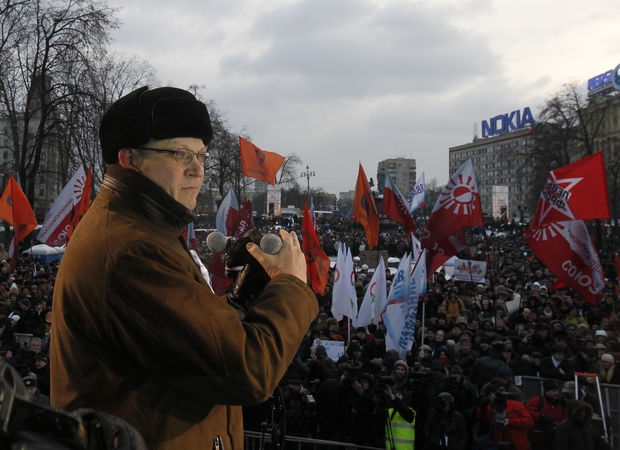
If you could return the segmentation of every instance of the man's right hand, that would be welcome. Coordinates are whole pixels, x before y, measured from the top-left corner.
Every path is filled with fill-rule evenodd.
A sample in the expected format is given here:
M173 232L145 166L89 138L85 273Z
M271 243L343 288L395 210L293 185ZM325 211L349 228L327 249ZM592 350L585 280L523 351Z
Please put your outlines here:
M259 246L249 242L246 246L248 251L261 265L272 279L276 276L282 274L287 274L295 276L304 282L307 282L306 263L304 254L301 250L299 240L295 232L289 233L281 229L280 234L282 241L282 249L276 255L270 255L264 252Z

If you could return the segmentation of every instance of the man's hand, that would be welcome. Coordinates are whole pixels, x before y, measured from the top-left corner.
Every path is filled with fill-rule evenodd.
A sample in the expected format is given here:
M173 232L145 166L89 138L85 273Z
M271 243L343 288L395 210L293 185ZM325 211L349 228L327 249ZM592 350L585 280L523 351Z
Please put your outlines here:
M282 242L282 248L278 254L270 255L262 251L259 246L249 242L246 246L248 251L261 265L271 278L281 274L289 274L295 276L304 282L307 282L306 265L305 257L301 250L298 238L295 232L289 233L282 229L279 231Z

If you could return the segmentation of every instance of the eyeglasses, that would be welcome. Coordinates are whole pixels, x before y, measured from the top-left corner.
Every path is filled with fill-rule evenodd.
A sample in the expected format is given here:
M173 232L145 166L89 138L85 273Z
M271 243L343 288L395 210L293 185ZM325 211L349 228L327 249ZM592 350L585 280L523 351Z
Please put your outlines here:
M176 161L182 164L190 164L195 156L200 164L205 165L208 159L208 153L206 152L196 153L188 149L180 148L176 150L158 149L155 148L139 147L138 150L144 150L153 151L159 153L169 154L173 155Z

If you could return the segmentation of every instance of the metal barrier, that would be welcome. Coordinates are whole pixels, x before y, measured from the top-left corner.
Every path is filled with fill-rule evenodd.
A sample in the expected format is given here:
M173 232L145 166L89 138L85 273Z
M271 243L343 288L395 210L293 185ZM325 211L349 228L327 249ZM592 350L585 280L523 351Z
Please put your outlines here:
M339 448L354 449L379 450L386 450L382 448L363 446L356 446L356 444L299 437L286 436L286 450L335 450ZM272 449L271 441L271 437L269 433L262 434L262 432L244 431L244 450L251 450Z

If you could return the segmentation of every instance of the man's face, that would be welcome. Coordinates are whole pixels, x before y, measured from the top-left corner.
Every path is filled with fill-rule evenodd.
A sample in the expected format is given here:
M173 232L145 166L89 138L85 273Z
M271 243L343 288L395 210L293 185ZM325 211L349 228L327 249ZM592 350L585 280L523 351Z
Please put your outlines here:
M33 396L36 394L37 388L38 387L27 387L27 390L30 395Z
M45 361L41 360L36 360L35 362L35 366L37 369L41 369L43 368L48 364Z
M559 389L555 389L545 392L545 394L546 396L553 399L557 400L559 397L560 393Z
M41 342L39 341L32 341L30 344L30 348L38 353L41 349Z
M196 200L204 180L204 166L194 157L189 164L183 164L176 161L173 154L158 153L154 151L143 150L138 152L133 152L133 163L139 172L154 182L178 202L191 210L196 207ZM192 138L176 138L154 141L146 145L147 147L168 150L187 149L197 154L206 152L202 139Z

